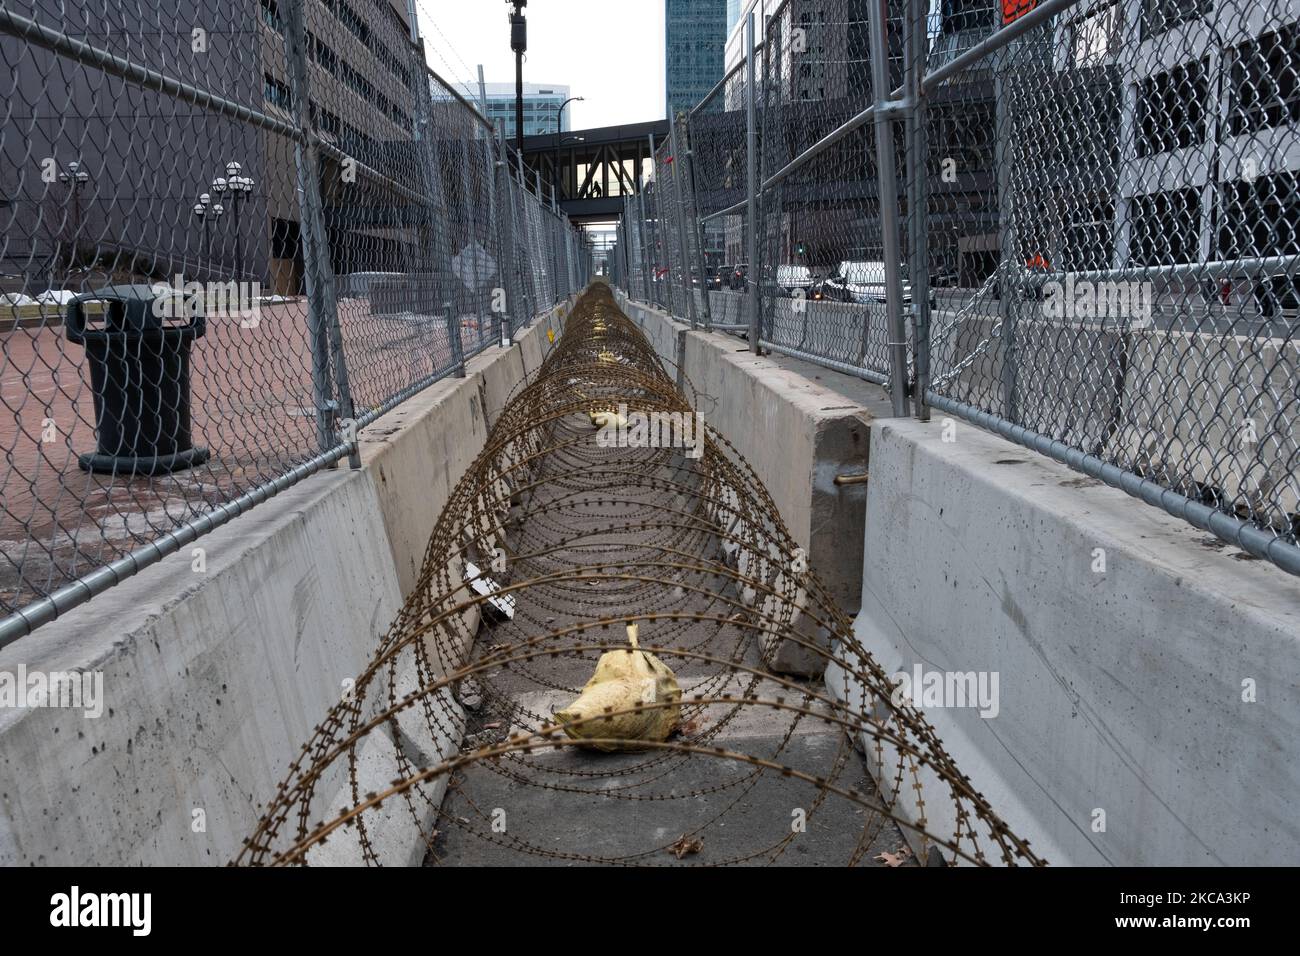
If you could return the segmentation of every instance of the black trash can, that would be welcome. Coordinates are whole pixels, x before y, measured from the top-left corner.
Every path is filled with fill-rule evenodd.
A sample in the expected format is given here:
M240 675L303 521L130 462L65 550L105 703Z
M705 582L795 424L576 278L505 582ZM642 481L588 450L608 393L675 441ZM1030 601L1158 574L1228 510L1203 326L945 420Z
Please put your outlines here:
M200 465L210 457L207 448L193 448L191 435L190 352L193 341L206 332L202 298L169 290L162 292L149 285L121 285L108 287L75 297L69 304L65 321L68 340L84 346L91 375L97 438L97 452L78 456L81 469L94 472L146 475L164 474ZM86 310L87 303L101 303L100 310Z

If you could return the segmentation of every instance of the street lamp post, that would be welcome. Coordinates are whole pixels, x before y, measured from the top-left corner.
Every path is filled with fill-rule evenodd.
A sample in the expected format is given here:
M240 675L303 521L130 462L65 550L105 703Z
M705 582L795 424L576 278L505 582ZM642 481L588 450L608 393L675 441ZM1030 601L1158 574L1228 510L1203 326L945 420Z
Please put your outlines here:
M560 141L562 129L562 112L569 103L575 101L585 101L585 97L575 96L565 100L557 109L553 162L554 184L557 194L562 190L562 186L559 166L560 148Z
M213 202L209 193L202 193L192 209L193 214L201 221L200 248L200 263L209 256L208 222L217 220L224 212L224 207L221 203Z
M241 199L251 194L255 182L251 177L243 176L241 164L232 161L226 165L226 177L216 177L211 186L212 192L219 196L228 193L234 222L235 238L235 263L236 279L242 280L244 273L243 247L239 212Z
M527 24L523 9L527 4L527 0L505 0L514 8L510 18L511 26L511 47L516 59L516 101L515 105L516 125L516 150L522 158L523 152L524 125L523 110L523 56L527 49Z
M69 265L74 265L78 257L77 252L77 244L80 228L80 203L79 196L81 189L89 182L89 176L78 161L74 160L67 163L65 168L59 174L59 179L68 189L73 204L71 254L69 260Z

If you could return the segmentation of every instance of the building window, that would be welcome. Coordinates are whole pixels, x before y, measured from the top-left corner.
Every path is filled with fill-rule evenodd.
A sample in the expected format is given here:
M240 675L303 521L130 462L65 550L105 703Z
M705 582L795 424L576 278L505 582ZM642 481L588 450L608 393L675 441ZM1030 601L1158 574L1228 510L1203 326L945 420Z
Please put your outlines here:
M1143 0L1140 36L1144 41L1182 23L1202 18L1210 11L1212 0Z
M1138 99L1139 131L1136 154L1141 157L1180 148L1185 148L1205 141L1206 102L1209 94L1206 59L1176 67L1168 72L1155 75L1141 82Z
M1261 176L1251 181L1240 180L1225 184L1222 196L1219 237L1219 245L1223 257L1232 259L1300 254L1300 174L1290 172Z
M260 4L262 20L268 26L277 32L283 32L282 22L276 0L261 0Z
M1079 68L1103 65L1111 61L1121 45L1121 33L1122 17L1120 5L1112 2L1099 7L1095 6L1069 24L1072 60L1075 67Z
M1142 266L1157 266L1199 262L1200 208L1200 196L1197 190L1191 188L1136 197L1131 201L1130 210L1131 233L1130 244L1132 264Z
M291 112L293 107L292 96L289 86L279 81L269 74L264 74L264 98L266 102L287 112Z
M1062 267L1068 270L1098 270L1108 268L1112 259L1114 206L1109 200L1093 203L1085 202L1065 211L1065 225L1063 235L1063 256Z
M342 124L340 118L335 114L313 102L309 102L310 121L317 129L331 136L337 141L342 136Z
M1233 105L1230 120L1231 132L1236 135L1300 121L1300 25L1293 23L1274 31L1263 34L1235 49L1232 64Z
M313 34L308 31L307 36L307 44L310 56L324 69L332 75L337 75L339 59L336 53Z

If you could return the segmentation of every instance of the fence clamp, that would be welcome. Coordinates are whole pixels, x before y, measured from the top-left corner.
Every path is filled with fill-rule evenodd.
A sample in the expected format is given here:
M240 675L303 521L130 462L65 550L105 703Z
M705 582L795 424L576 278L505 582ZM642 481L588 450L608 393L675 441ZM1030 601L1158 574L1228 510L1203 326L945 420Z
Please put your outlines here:
M890 117L910 113L914 108L916 104L914 99L909 96L894 100L886 100L876 105L875 112L886 117Z
M338 418L339 406L337 401L333 399L329 399L319 407L318 412L322 419L322 423L327 430L331 432L335 431Z

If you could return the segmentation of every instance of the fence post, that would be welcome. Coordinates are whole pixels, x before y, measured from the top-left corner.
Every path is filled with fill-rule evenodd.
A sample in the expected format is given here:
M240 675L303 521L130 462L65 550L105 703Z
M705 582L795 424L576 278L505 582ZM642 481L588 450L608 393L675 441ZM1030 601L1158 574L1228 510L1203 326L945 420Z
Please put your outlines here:
M326 236L320 192L318 147L311 125L309 108L310 96L307 62L306 30L302 5L289 4L286 8L285 50L295 122L302 134L294 148L301 221L300 236L303 246L305 282L308 302L308 325L312 351L312 375L318 442L322 452L335 446L335 416L355 422L355 418L339 324L333 272ZM360 468L359 450L353 441L349 454L349 462L352 468ZM336 385L339 397L337 403L331 395Z
M647 244L648 216L647 186L644 173L641 178L641 189L637 198L638 226L642 264L642 281L644 293L644 301L648 304L653 304L653 298L651 284L651 254Z
M700 307L703 328L707 331L712 331L711 311L704 226L699 217L695 186L693 149L689 123L689 114L684 113L679 116L681 131L679 148L683 151L677 162L686 162L683 175L686 193L689 197L690 227L691 235L696 242L700 280Z
M683 187L682 158L679 148L680 144L677 132L677 118L670 118L670 150L673 160L673 169L672 176L676 200L676 213L680 267L682 271L682 284L692 328L698 327L698 320L694 294L691 284L691 267L686 225L687 212Z
M901 256L898 213L898 196L895 165L893 116L893 104L889 101L890 85L886 32L887 0L873 0L870 4L870 54L873 72L874 119L881 227L886 289L886 307L890 360L890 389L893 415L905 417L908 409L907 397L908 377L906 333L902 311ZM864 316L864 341L869 329L868 317Z
M423 72L424 52L420 43L421 54L417 67L420 71L416 94L417 159L427 198L425 205L432 275L429 284L435 295L434 307L442 306L446 311L445 321L452 366L457 377L465 377L464 356L459 317L456 313L450 240L450 208L443 189L438 164L438 154L430 133L433 127L432 95L429 86L429 77Z
M514 245L514 224L512 186L507 164L503 122L497 126L497 151L494 163L498 184L498 229L501 260L500 273L505 310L496 313L497 340L501 347L509 347L513 340L509 330L513 315L520 307L517 278L517 260Z
M909 271L915 316L914 338L916 378L915 409L921 421L929 421L930 415L926 395L930 364L930 331L931 323L928 242L929 237L927 165L928 153L926 120L927 106L921 81L925 71L928 47L927 22L929 4L920 0L911 0L905 7L912 19L903 26L907 32L904 50L905 96L912 104L906 115L908 208L910 223Z
M997 178L997 215L999 224L999 257L995 286L999 299L1000 336L1003 349L1002 374L1002 415L1007 421L1016 422L1016 322L1018 313L1011 296L1018 293L1018 283L1013 281L1016 265L1013 199L1011 192L1010 143L1010 115L1004 76L1007 68L1008 51L1005 47L992 54L991 66L994 76L995 124L995 167Z
M755 95L756 78L755 59L756 45L755 34L756 14L752 9L747 17L745 29L746 73L746 142L747 164L747 257L749 261L746 280L748 296L746 301L750 350L756 355L761 354L760 312L758 294L758 243L757 239L758 219L757 201L758 183L757 129Z
M501 294L503 308L508 308L508 292L506 276L507 263L498 196L500 164L496 160L494 153L494 139L498 129L483 137L487 173L488 217L488 236L493 239L496 253L496 273ZM497 289L492 289L489 309L492 315L491 323L494 340L499 346L502 342L501 328L503 311L497 308ZM480 108L486 119L487 113L487 101L483 66L478 65Z
M562 225L563 246L565 258L566 297L574 292L578 278L575 274L575 259L573 246L573 238L569 224L565 221Z
M461 271L459 275L453 272L451 279L454 292L461 296L468 292L478 331L474 338L481 339L482 318L481 301L478 288L478 275L479 261L477 256L479 223L479 213L474 197L471 169L473 162L473 148L472 141L467 140L463 143L461 169L461 196L465 213L465 242L461 249ZM464 255L468 252L474 253L474 262L467 266ZM467 269L472 277L473 285L465 279ZM458 316L457 323L458 327L462 325ZM459 278L459 287L454 283Z

